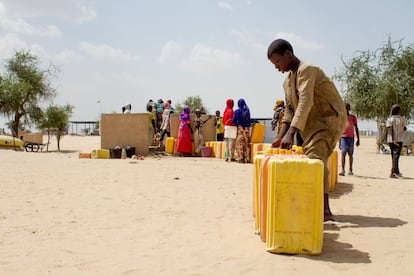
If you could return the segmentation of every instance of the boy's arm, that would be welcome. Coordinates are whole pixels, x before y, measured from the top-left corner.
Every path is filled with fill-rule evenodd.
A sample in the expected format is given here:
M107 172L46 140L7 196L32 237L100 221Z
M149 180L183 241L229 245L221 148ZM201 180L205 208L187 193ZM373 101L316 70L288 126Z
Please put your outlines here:
M316 78L316 72L314 68L307 68L297 73L297 89L296 93L298 94L298 104L292 118L291 123L296 129L303 131L309 115L311 109L314 103L314 93Z
M297 131L298 133L299 129L291 125L290 125L286 133L281 141L281 148L284 149L290 149L293 144L294 137Z

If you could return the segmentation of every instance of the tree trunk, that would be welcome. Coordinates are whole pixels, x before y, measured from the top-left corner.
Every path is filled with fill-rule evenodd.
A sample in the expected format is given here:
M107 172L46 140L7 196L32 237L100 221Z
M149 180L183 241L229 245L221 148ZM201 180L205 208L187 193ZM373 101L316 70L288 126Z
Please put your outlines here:
M50 129L47 129L47 139L46 150L48 153L48 149L50 141Z
M385 122L380 120L377 120L377 127L378 131L377 136L377 153L380 153L384 148L383 144L387 143L386 142L387 129L385 125Z
M20 137L18 135L19 129L19 125L20 117L22 117L18 114L15 114L15 117L13 122L12 123L12 136L16 137L16 138Z
M57 134L56 133L57 142L57 146L59 153L60 151L60 141L61 135L60 137L59 130Z

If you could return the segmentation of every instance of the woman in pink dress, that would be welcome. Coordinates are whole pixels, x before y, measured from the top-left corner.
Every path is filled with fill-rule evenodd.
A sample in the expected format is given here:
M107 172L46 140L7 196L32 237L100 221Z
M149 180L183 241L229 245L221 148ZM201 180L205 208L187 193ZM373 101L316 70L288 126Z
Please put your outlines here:
M191 156L192 152L191 133L191 129L190 110L188 106L185 106L182 113L180 115L180 122L178 135L177 144L177 152L178 152L183 156Z

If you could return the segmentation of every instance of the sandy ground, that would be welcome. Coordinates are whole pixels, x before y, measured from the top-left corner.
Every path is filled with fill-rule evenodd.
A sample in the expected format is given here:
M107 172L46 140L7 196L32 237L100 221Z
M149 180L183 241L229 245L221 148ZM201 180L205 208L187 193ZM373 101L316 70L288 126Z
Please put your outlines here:
M100 147L100 137L66 136L61 143L62 152L56 152L53 143L49 152L31 153L0 149L0 275L300 275L414 275L414 201L414 156L401 156L400 167L405 179L389 179L391 159L389 154L376 154L375 138L362 138L360 147L355 150L354 176L340 176L336 189L331 195L331 207L339 223L324 225L324 244L321 256L287 255L266 253L265 246L254 232L254 220L252 216L252 186L253 170L251 164L227 163L223 160L212 158L148 157L135 163L118 159L99 160L78 158L78 153Z

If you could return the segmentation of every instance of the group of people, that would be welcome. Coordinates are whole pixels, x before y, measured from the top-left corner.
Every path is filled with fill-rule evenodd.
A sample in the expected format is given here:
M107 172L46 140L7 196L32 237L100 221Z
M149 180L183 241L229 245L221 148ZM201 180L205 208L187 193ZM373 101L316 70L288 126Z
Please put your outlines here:
M174 112L174 108L172 106L172 101L168 99L165 103L162 99L158 99L155 103L151 98L146 105L146 109L149 115L149 141L152 141L157 134L161 143L164 139L165 135L170 136L170 115Z
M353 157L354 145L360 146L359 133L356 116L350 113L350 105L344 102L334 84L319 67L301 60L295 55L292 45L284 39L276 39L268 46L267 59L282 73L288 73L283 84L285 100L278 99L275 104L272 122L272 129L278 131L271 146L288 150L293 144L301 145L306 156L312 159L320 159L324 165L324 220L334 220L329 204L329 184L327 163L338 142L341 153L341 169L340 175L345 176L345 168L346 154L349 159L349 168L348 175L353 175ZM227 141L226 156L226 161L235 161L247 164L250 160L250 151L249 147L251 126L250 110L244 99L239 99L235 111L233 99L227 99L223 117L217 110L215 122L217 141ZM195 152L199 153L204 141L202 131L203 126L212 116L202 121L200 109L195 111L196 117L192 123L190 117L190 108L186 106L180 116L180 122L177 143L177 151L185 156L191 155L192 151L191 135L194 134ZM391 151L392 163L391 178L398 178L402 176L398 164L402 146L402 138L406 125L405 119L400 116L400 105L392 105L391 114L386 123L387 129L387 138ZM147 105L147 110L150 114L150 127L154 132L161 131L161 142L165 134L169 136L169 117L172 112L171 101L163 102L160 98L155 104L151 99ZM194 133L191 123L195 125ZM130 105L124 109L130 110Z
M215 125L216 129L216 137L217 141L221 141L226 140L226 161L236 161L240 163L250 163L250 147L249 149L251 122L250 111L244 99L239 99L237 109L233 111L234 105L233 99L227 99L225 109L223 113L223 117L220 116L220 111L216 111ZM203 130L203 125L212 117L210 116L205 120L201 120L201 112L198 108L195 111L196 118L191 122L190 113L190 108L186 106L180 116L180 122L177 143L177 151L183 156L192 156L192 149L191 134L193 134L195 147L194 151L197 155L200 154L200 150L204 143ZM194 132L193 130L192 123L194 124Z

